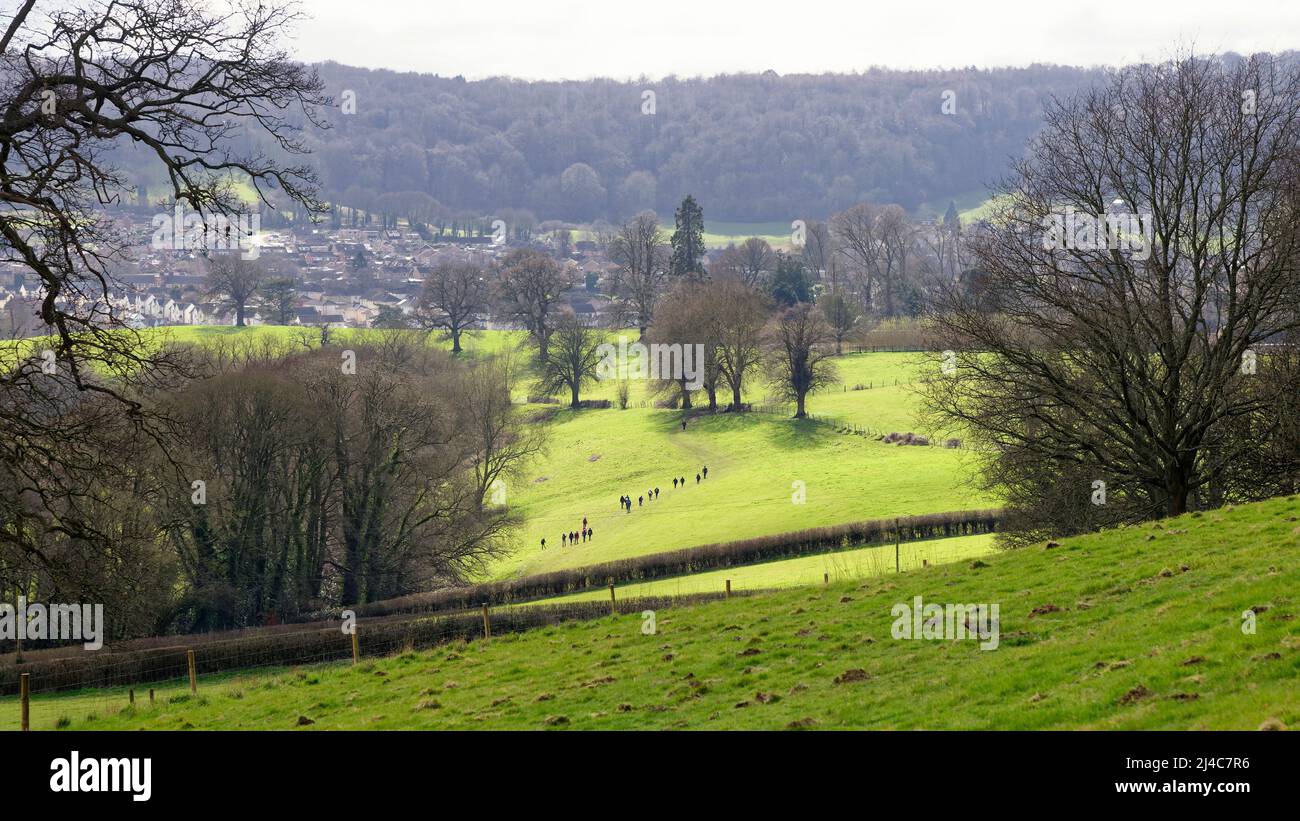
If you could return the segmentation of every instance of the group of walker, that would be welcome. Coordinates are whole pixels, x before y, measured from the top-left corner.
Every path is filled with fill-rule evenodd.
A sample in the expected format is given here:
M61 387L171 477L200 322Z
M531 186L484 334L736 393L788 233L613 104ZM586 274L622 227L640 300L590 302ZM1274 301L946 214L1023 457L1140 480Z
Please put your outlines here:
M565 532L561 534L562 547L577 544L580 540L585 543L593 539L592 530L588 525L588 520L584 516L581 530ZM636 498L636 506L640 507L644 505L647 500L653 501L658 498L660 491L659 487L654 487ZM626 513L630 513L633 507L631 495L620 495L619 503ZM687 487L687 477L673 477L672 481L674 489ZM695 477L696 485L708 477L708 466L703 466ZM546 539L541 538L541 549L546 550Z
M593 539L593 530L589 527L587 518L583 516L582 525L580 530L566 532L561 534L562 546L576 545L580 540L585 543ZM541 541L541 549L546 550L546 540L544 537Z
M647 501L654 501L659 497L660 489L656 487L647 491L645 495L637 497L636 506L641 507ZM620 506L629 514L632 509L632 497L628 495L622 495L619 500ZM674 489L680 487L685 488L687 484L687 477L673 477L672 481ZM695 479L697 484L708 477L708 466L703 466L700 472L696 474Z

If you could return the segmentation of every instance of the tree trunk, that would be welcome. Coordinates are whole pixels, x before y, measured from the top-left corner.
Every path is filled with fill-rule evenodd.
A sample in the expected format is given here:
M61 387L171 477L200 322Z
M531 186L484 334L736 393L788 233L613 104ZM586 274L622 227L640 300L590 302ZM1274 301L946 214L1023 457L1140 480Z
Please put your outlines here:
M360 556L356 538L353 534L345 531L344 542L344 567L341 574L341 592L340 601L344 606L359 603L360 597Z
M732 401L733 407L737 410L739 410L741 406L741 390L739 384L734 384L732 387Z
M575 409L575 410L579 408L579 388L576 380L571 386L571 408Z
M451 332L453 344L453 348L452 353L455 354L460 353L462 349L461 347L460 340L461 332L459 328L453 328Z
M1189 492L1187 477L1175 466L1167 477L1165 490L1167 495L1166 504L1166 516L1171 517L1178 516L1187 512L1187 503Z
M245 306L242 302L236 304L236 327L245 327Z
M796 403L797 407L795 417L797 419L806 417L805 402L806 394L802 393L797 395Z

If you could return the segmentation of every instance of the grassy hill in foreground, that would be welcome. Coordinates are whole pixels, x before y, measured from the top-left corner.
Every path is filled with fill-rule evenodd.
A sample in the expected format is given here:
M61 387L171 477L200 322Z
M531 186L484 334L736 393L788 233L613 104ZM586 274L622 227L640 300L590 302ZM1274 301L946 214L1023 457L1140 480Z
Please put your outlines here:
M659 612L656 635L643 635L637 616L613 617L348 665L315 666L257 678L202 685L197 700L181 695L154 705L81 713L86 704L69 700L63 725L88 729L289 729L306 720L310 728L785 728L1254 728L1300 725L1300 623L1296 619L1300 572L1300 501L1292 497L1066 540L1057 548L1037 547L997 554L975 563L948 565L866 580L790 590ZM981 650L977 641L892 639L892 607L918 596L935 603L998 603L1002 633L997 650ZM1256 632L1243 633L1243 611L1255 612ZM11 699L0 706L7 723L17 710ZM46 717L61 709L49 698L40 708Z

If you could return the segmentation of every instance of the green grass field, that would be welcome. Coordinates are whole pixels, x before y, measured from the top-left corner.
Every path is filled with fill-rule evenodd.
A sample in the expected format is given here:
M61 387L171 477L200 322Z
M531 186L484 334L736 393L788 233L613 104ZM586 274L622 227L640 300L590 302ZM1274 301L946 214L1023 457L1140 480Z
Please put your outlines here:
M755 595L656 613L655 633L647 636L636 613L344 665L336 664L201 680L198 698L162 687L159 703L128 708L122 691L35 698L32 717L38 729L293 729L306 719L308 729L613 729L668 728L1229 729L1296 726L1300 721L1300 601L1300 501L1293 497L1064 540L1057 548L1034 547L893 575ZM893 639L894 607L916 596L928 602L997 604L1001 610L999 646L985 651L972 639ZM19 712L12 698L0 701L0 726L12 727ZM1254 632L1243 631L1247 610L1253 612Z
M693 418L683 431L680 412L637 406L652 399L644 382L634 383L628 410L556 410L550 422L548 451L507 492L508 505L527 519L513 555L497 564L489 575L493 579L537 573L685 547L858 520L996 506L996 501L969 484L973 456L968 450L889 445L827 424L769 413L723 414ZM809 411L837 422L882 430L915 430L916 399L910 388L923 364L913 354L850 354L836 359L843 383L810 398ZM579 529L586 516L595 538L575 547L560 547L560 533ZM659 497L624 513L617 500L625 492L634 499L658 486ZM769 399L770 387L757 378L744 400L762 404ZM616 385L604 381L582 396L615 400ZM708 465L709 478L697 483L694 475ZM673 488L673 476L687 478L686 488ZM844 390L859 384L875 386L866 390ZM483 334L469 349L486 341Z
M965 486L963 466L965 451L928 447L898 447L834 430L831 426L761 414L697 417L682 431L677 413L644 409L559 412L551 424L549 450L545 459L528 472L522 488L507 487L509 506L528 522L516 553L496 566L494 576L525 575L713 542L726 541L857 520L992 506L989 499ZM589 519L593 540L561 549L560 532L580 529L583 516ZM637 498L656 486L661 491L657 499L623 513L616 501L622 492ZM672 475L687 477L686 488L672 488ZM710 476L697 484L695 474L707 464Z

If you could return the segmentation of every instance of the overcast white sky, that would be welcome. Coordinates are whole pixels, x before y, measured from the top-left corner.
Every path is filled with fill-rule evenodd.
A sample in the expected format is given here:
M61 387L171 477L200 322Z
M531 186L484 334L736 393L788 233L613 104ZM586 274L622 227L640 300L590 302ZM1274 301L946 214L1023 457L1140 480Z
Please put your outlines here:
M831 0L482 0L301 0L310 19L300 27L295 46L300 59L480 78L499 74L531 79L687 76L772 69L782 73L861 70L871 67L984 67L1049 62L1078 65L1115 64L1166 57L1176 48L1193 46L1200 52L1300 49L1300 0Z

